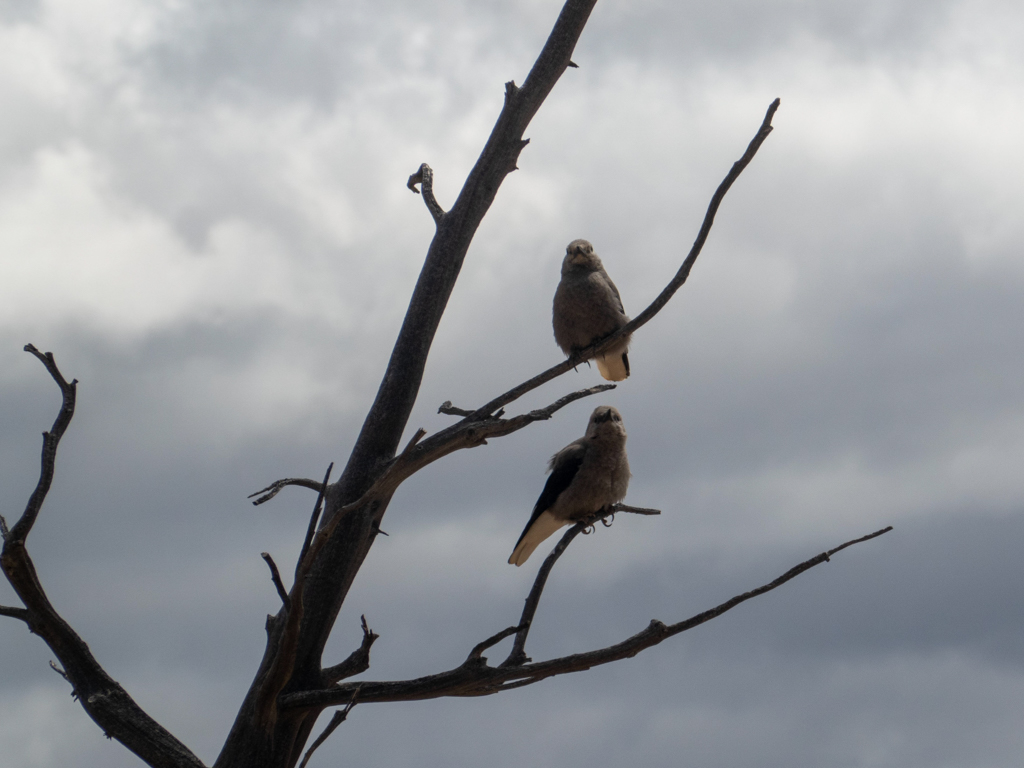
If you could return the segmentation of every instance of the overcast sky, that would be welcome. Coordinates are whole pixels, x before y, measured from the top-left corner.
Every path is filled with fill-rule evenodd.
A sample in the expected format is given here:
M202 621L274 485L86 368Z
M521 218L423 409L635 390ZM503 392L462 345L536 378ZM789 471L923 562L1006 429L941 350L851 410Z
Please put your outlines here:
M333 664L358 645L360 613L379 634L367 680L427 675L459 664L473 644L516 621L540 557L517 569L505 563L541 488L548 456L583 433L591 408L605 402L623 411L633 476L627 502L664 509L661 518L624 517L573 544L551 577L527 650L536 660L615 643L657 619L676 622L769 580L816 553L891 523L894 532L846 551L787 586L628 661L485 699L359 706L313 760L312 766L699 766L703 768L980 768L1020 763L1024 704L1024 257L1024 5L1006 0L600 1L562 78L525 134L532 139L476 236L434 345L409 431L452 423L435 411L444 399L472 407L562 359L550 332L550 305L566 243L589 238L636 315L679 268L713 191L778 95L776 129L728 196L690 281L632 343L632 377L615 391L568 406L551 421L434 464L400 489L338 622L324 661ZM265 615L279 606L260 552L294 563L314 495L296 488L255 509L245 496L282 476L320 477L329 461L343 463L376 389L433 229L428 212L404 184L422 161L432 164L440 204L451 206L501 107L505 80L523 81L561 7L557 0L295 0L0 0L0 513L16 519L37 479L40 434L55 418L60 393L24 343L53 352L66 377L80 379L78 411L61 447L55 484L28 544L50 598L137 702L211 764L263 653ZM120 768L141 763L94 726L47 663L54 655L18 621L0 618L0 762L5 767ZM536 407L601 379L585 367L526 397L515 410ZM18 601L4 581L0 604Z

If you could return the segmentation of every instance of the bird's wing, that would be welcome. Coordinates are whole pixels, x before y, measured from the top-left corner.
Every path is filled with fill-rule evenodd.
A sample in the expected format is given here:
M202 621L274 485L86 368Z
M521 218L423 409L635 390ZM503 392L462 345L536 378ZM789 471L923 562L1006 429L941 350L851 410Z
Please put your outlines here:
M516 546L525 538L530 529L543 513L549 509L555 502L560 494L567 489L576 475L582 463L586 450L586 445L580 440L569 445L553 457L551 474L547 480L541 494L536 503L530 519L518 540Z
M601 274L605 282L606 282L612 293L616 302L618 310L624 314L625 314L624 309L618 289L607 273L607 272L602 269Z

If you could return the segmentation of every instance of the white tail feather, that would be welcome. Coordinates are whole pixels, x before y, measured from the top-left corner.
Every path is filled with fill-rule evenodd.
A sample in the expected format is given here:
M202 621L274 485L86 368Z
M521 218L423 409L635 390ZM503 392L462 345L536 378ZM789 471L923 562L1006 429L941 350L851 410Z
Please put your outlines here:
M507 563L521 566L541 543L558 530L571 521L557 519L548 511L544 511L530 527L516 547Z
M615 352L617 353L596 357L596 364L599 372L604 379L611 381L623 381L630 375L622 358L623 352Z

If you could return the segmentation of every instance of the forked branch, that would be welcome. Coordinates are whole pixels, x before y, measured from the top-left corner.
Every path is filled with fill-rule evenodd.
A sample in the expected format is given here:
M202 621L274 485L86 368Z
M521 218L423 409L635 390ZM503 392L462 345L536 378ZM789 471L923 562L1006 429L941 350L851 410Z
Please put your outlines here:
M354 651L342 663L322 669L322 677L326 684L332 684L365 671L369 668L370 660L370 650L374 642L379 636L368 627L365 614L361 618L361 626L363 633L363 638L360 647Z
M485 444L487 439L511 434L537 421L550 419L555 412L577 400L615 388L615 384L602 384L568 394L548 406L506 419L495 415L482 420L464 419L424 439L425 431L418 430L403 451L390 462L381 476L362 496L340 509L333 519L317 532L310 550L310 560L331 535L343 516L372 502L388 499L403 481L426 466L455 451Z
M315 750L325 742L341 724L346 720L348 715L355 706L358 693L358 687L348 704L342 709L335 712L330 722L309 748L300 764L299 768L305 768Z
M555 564L574 538L608 512L596 514L587 520L578 522L567 530L544 561L536 576L530 592L526 599L524 608L510 654L500 666L504 667L521 665L531 660L525 654L525 644L548 577Z
M51 353L41 353L30 343L24 348L40 360L60 388L64 399L51 431L45 432L39 481L21 518L5 535L0 563L5 575L24 605L24 609L3 609L0 613L24 620L31 630L45 641L61 663L60 673L71 684L77 700L108 737L116 739L148 764L157 768L203 768L203 764L184 745L140 708L123 688L108 675L93 656L87 645L58 613L46 596L26 547L25 540L41 510L52 481L58 444L73 416L75 403L76 381L67 382L61 374Z
M613 518L616 512L625 512L643 515L661 515L660 510L635 507L617 503L577 523L568 529L543 563L539 570L526 601L510 654L500 666L517 666L530 661L525 652L525 644L544 588L549 574L557 561L577 535L584 533L599 521L603 521L609 516Z
M363 703L422 700L450 696L482 696L525 685L529 685L550 677L577 672L633 656L674 636L712 620L744 602L778 588L811 568L830 560L831 556L850 546L876 538L893 529L889 526L871 534L852 540L800 563L772 581L730 599L711 609L669 626L654 619L644 630L617 644L604 648L540 662L494 667L478 663L465 663L454 669L426 677L404 681L378 682L365 681L358 684L358 702ZM342 704L350 700L357 688L356 684L341 684L325 690L291 694L282 697L279 705L282 711L315 710ZM579 523L564 536L563 540L576 529L574 536L583 530Z

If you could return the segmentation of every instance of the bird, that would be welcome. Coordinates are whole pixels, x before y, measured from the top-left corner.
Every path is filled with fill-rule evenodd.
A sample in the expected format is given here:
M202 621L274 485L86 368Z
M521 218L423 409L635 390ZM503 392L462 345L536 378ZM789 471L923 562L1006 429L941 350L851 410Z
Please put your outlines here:
M550 475L533 509L532 514L507 563L522 566L538 545L563 526L588 517L602 509L621 501L625 496L631 475L625 449L626 434L621 415L616 408L607 405L595 408L590 417L585 435L558 451L549 461Z
M630 321L624 310L618 290L606 272L600 259L588 240L576 239L567 246L561 269L561 278L554 296L552 317L555 340L566 355L570 356L620 329ZM610 381L621 381L631 375L627 353L631 335L618 339L613 347L596 357L596 364L602 377Z

